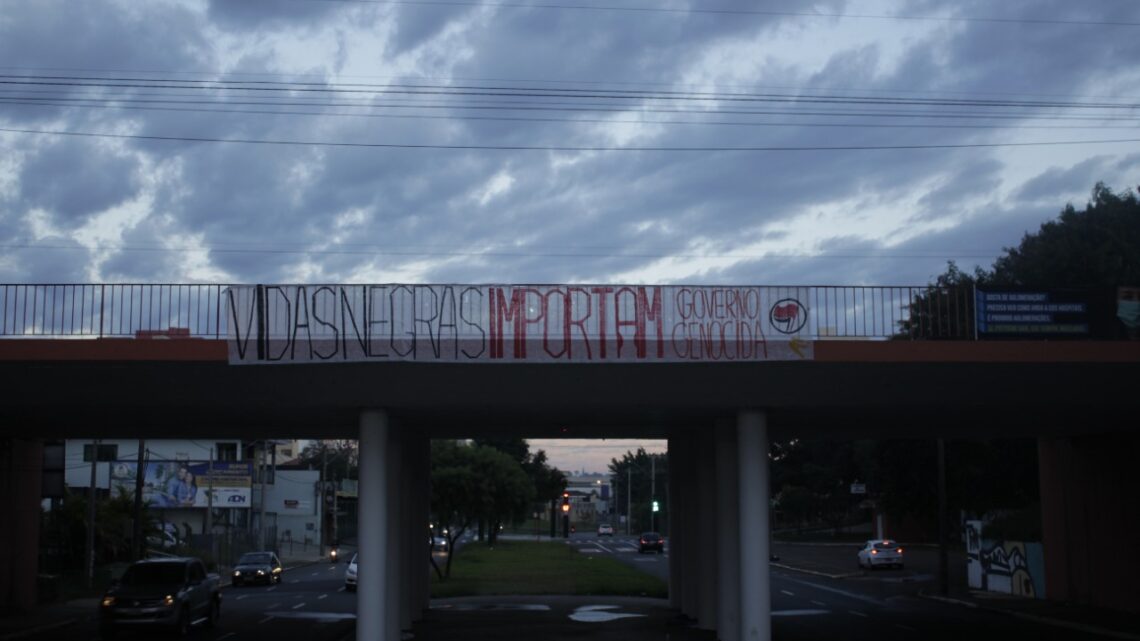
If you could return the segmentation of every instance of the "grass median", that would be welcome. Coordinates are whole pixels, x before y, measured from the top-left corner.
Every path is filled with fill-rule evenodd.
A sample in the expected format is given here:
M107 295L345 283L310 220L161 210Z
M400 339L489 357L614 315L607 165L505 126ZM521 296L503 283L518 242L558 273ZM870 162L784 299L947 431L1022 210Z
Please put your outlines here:
M667 584L659 579L610 558L582 553L563 543L543 542L501 541L493 549L480 544L468 544L457 553L452 566L451 577L441 581L433 573L431 591L434 598L485 595L532 594L609 595L667 597Z

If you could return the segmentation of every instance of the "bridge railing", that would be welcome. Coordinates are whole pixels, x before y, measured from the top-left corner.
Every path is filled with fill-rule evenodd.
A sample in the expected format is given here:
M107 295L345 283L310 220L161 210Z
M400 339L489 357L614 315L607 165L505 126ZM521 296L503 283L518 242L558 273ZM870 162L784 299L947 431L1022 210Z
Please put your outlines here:
M0 284L0 338L152 338L156 337L225 339L228 330L224 294L227 284ZM816 340L850 339L974 340L973 293L971 289L897 286L803 286L787 288L805 299L799 301L808 311L808 322L803 333Z

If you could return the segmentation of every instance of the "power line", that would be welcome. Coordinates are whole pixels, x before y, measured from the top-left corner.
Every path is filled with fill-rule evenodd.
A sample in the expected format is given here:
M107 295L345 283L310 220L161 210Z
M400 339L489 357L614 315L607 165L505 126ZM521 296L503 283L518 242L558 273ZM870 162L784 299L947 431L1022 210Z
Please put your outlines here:
M773 90L882 93L887 94L928 94L951 95L1008 96L1047 98L1119 99L1136 100L1140 97L996 91L981 91L910 89L887 89L844 87L813 87L801 85L679 85L675 82L655 81L564 80L545 78L489 78L421 76L396 76L353 74L336 75L343 78L397 81L431 81L452 84L456 82L497 83L610 86L618 85L642 87L688 87L691 91L697 87L706 90L710 87L732 88L738 90L743 88ZM117 74L187 75L235 77L240 76L290 78L328 78L328 73L287 73L224 71L214 70L200 71L149 69L133 69L0 66L0 70L30 72L53 72Z
M395 84L383 85L330 85L322 83L289 83L273 81L166 80L162 79L0 75L0 85L82 87L117 89L152 89L217 90L265 93L302 93L481 97L554 98L702 102L764 102L917 106L1042 108L1084 109L1139 109L1140 103L1128 103L961 99L931 98L909 98L812 94L719 93L703 92L618 90L528 87L524 86L416 85Z
M707 126L842 128L929 129L1059 130L1136 130L1137 125L1026 125L915 123L907 124L843 122L834 123L814 122L751 122L747 121L620 119L588 118L549 118L514 116L482 116L458 114L447 115L372 113L354 113L319 111L300 111L276 109L239 109L149 106L112 104L119 102L131 103L136 101L131 100L109 99L100 104L93 99L64 99L30 98L22 100L0 96L0 104L22 106L109 109L190 113L235 114L387 119L444 120L577 124L581 123L606 124L682 125ZM1134 122L1140 118L1114 118ZM152 101L179 104L182 101ZM209 103L221 106L227 103Z
M872 14L830 13L742 9L677 8L634 6L630 7L603 5L531 4L512 2L474 2L458 0L293 0L306 2L385 5L509 8L556 10L670 14L677 15L693 14L735 16L758 16L884 20L983 23L1136 27L1140 24L1135 22L1091 21L1048 19L982 17L930 16Z
M216 246L188 247L167 247L107 244L86 246L74 245L55 245L40 243L12 243L0 244L0 248L8 250L60 250L87 251L94 250L136 252L169 253L208 252L226 254L267 254L403 256L526 258L542 257L557 258L618 258L659 259L670 258L695 260L704 259L758 260L775 259L845 259L923 260L956 258L975 259L991 259L997 257L997 253L980 254L965 252L961 253L915 254L822 253L738 254L642 253L582 252L563 253L546 251L532 252L417 250L394 250L381 248L368 250L334 249L224 247Z
M1033 147L1138 143L1140 139L1125 139L984 143L917 144L911 145L830 145L808 146L741 146L641 147L537 145L509 145L380 143L222 138L199 136L168 136L90 132L37 130L16 128L0 128L4 132L26 134L115 139L205 143L374 149L498 151L593 152L659 152L682 153L743 152L793 152L919 150Z
M351 98L341 98L334 102L315 100L237 100L222 98L200 100L187 98L182 94L144 92L129 94L134 97L73 97L72 93L60 95L53 90L22 90L27 94L52 93L53 97L38 98L13 94L13 90L0 88L0 94L8 94L9 99L50 100L61 103L72 103L81 101L111 103L242 106L295 106L385 109L511 111L630 113L663 113L749 115L772 115L844 117L947 118L963 119L1028 120L1138 121L1140 117L1099 114L1082 115L1044 112L1018 114L998 113L970 113L942 111L887 111L864 106L860 111L826 109L806 110L674 108L635 106L615 106L588 102L568 103L562 102L505 100L499 101L473 100L462 103L440 102L413 102L413 99L389 98L387 102L353 102Z

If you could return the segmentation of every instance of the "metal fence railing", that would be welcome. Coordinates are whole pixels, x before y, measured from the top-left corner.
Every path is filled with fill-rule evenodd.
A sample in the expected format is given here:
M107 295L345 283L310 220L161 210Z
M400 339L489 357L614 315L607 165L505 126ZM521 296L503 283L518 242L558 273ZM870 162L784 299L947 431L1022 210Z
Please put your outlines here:
M228 330L225 290L231 286L223 284L0 284L0 338L151 338L155 336L224 339ZM972 288L955 288L879 286L802 286L775 289L797 292L809 318L801 335L817 340L856 339L974 340L974 298Z

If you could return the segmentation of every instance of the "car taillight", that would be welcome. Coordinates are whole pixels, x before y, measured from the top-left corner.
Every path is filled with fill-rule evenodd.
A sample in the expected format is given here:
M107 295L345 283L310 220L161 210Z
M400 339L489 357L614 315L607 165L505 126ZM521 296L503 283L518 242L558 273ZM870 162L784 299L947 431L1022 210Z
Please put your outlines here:
M875 549L871 550L871 554L874 555L878 554L878 550L873 550Z
M641 539L640 542L642 544L644 544L648 542L644 539Z
M901 548L899 548L895 551L900 554L902 554L903 553L903 549Z

